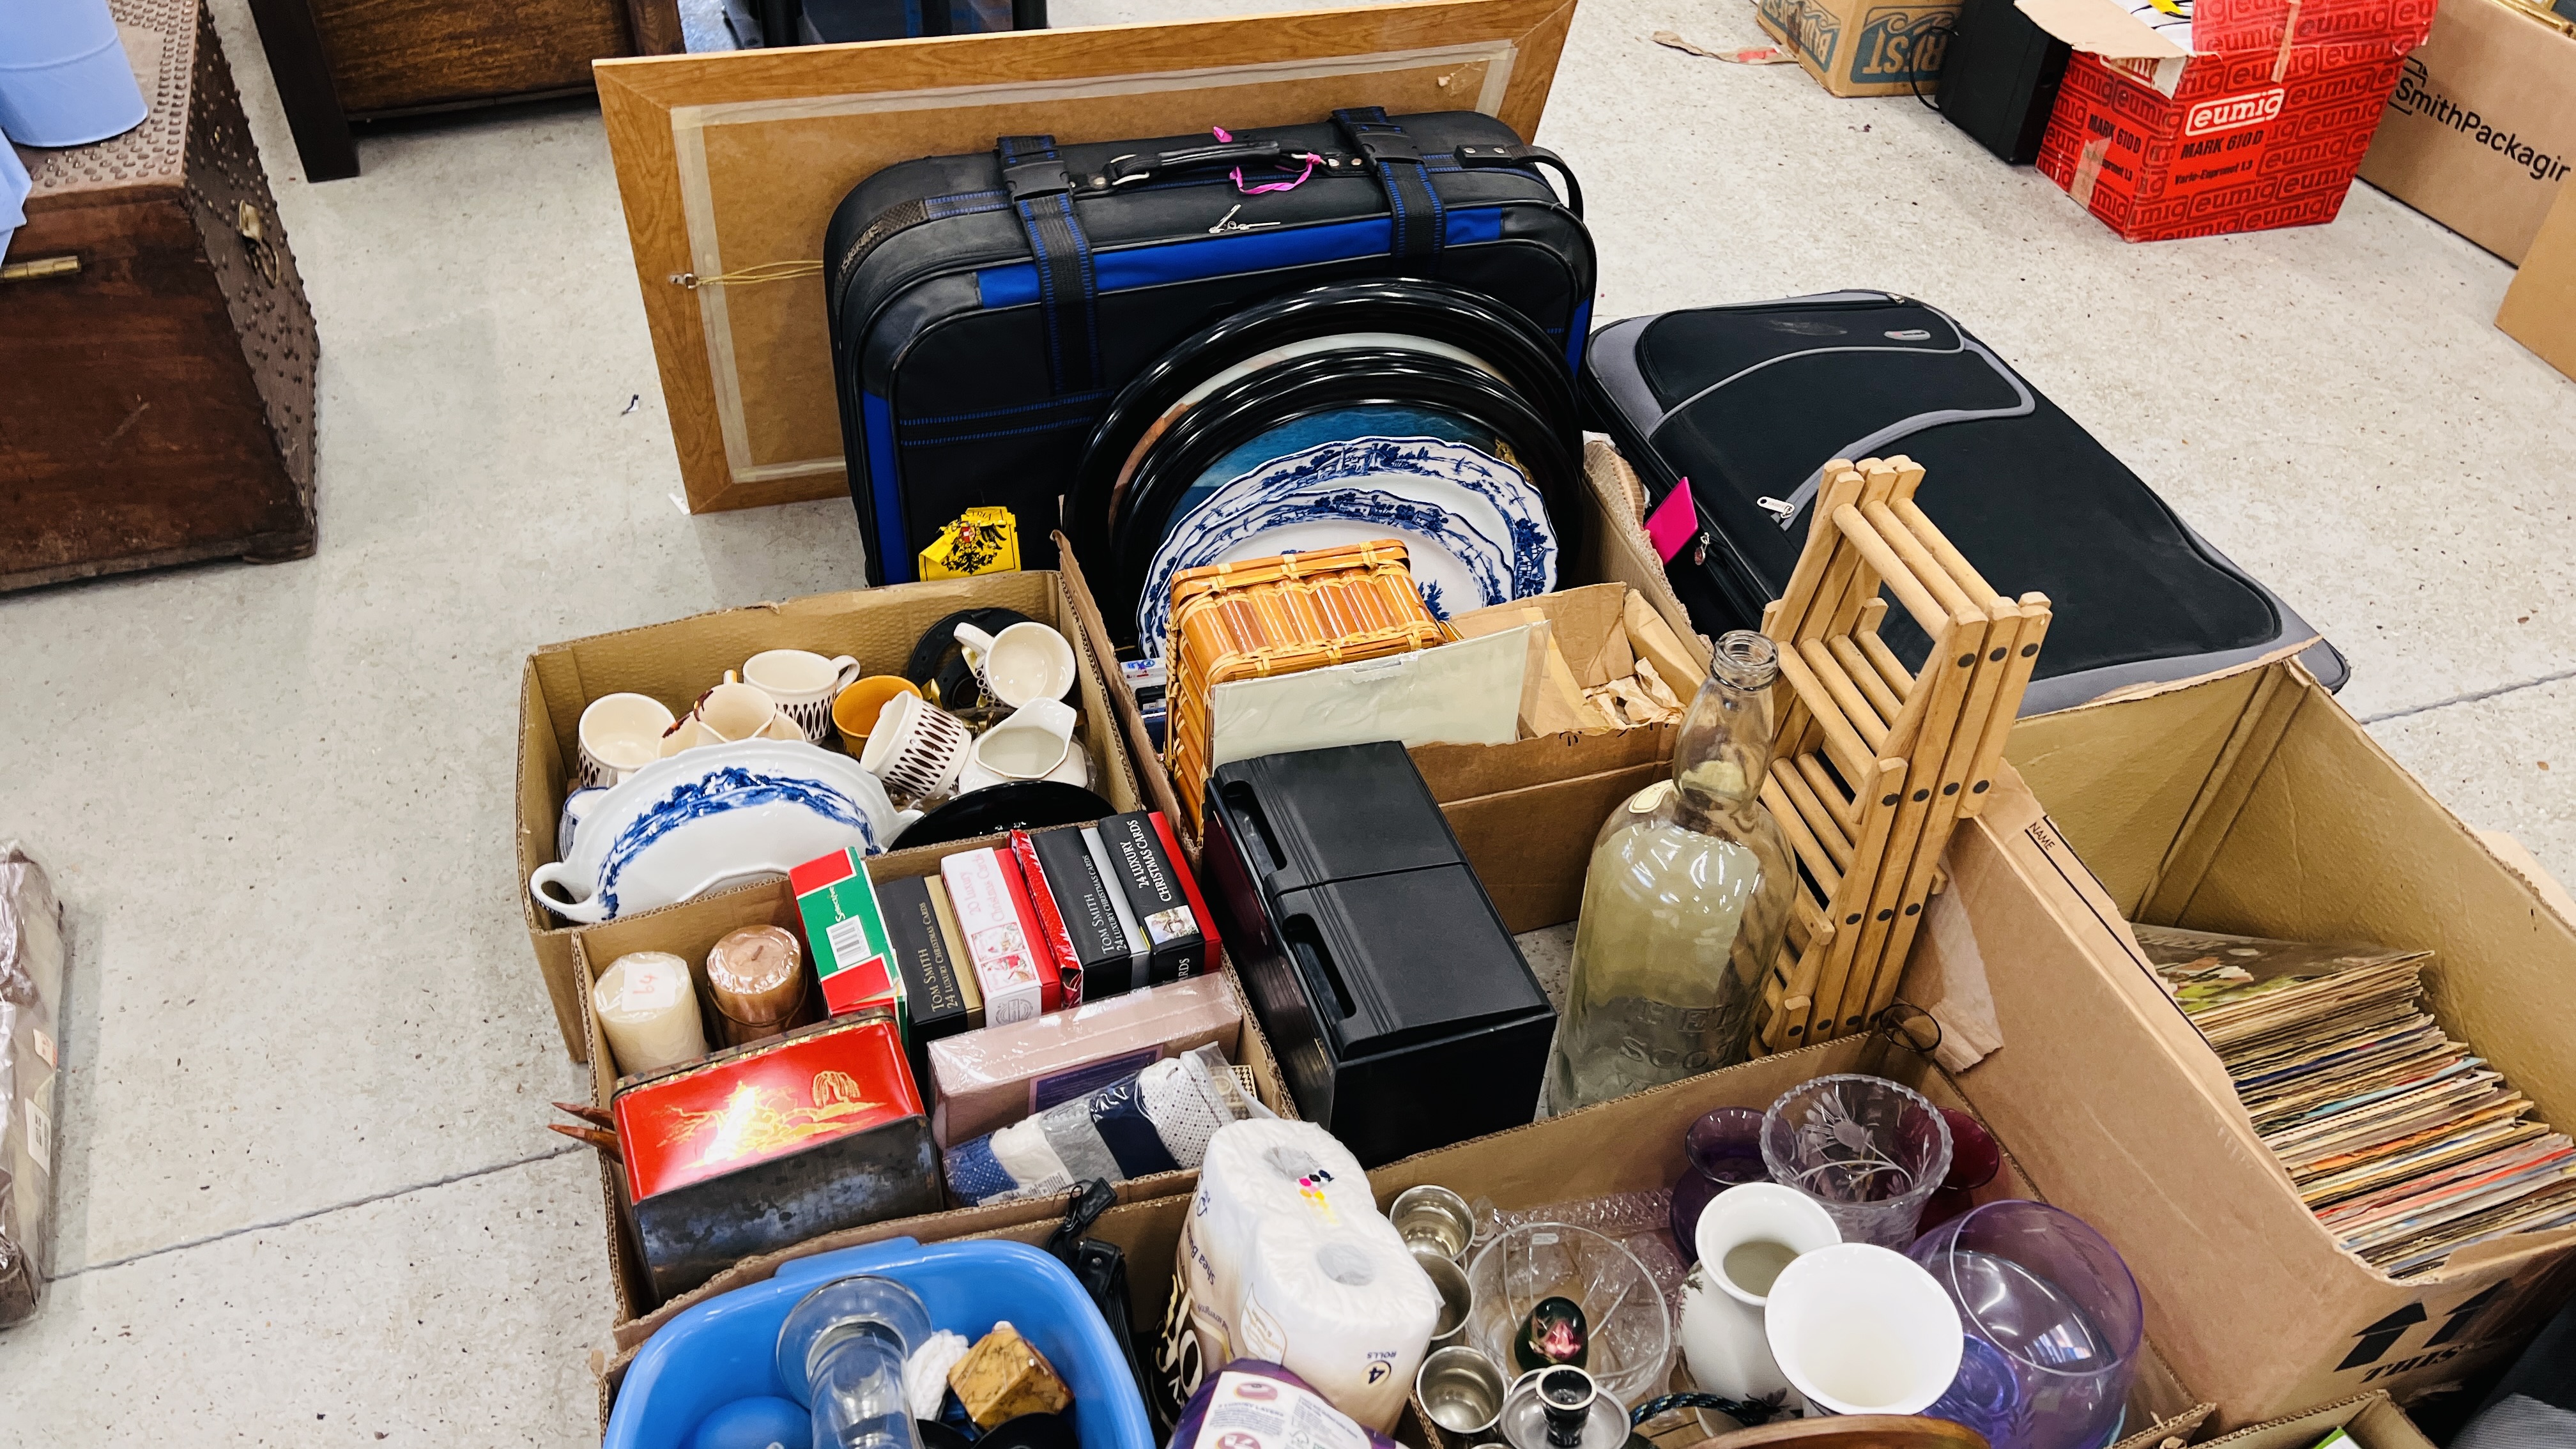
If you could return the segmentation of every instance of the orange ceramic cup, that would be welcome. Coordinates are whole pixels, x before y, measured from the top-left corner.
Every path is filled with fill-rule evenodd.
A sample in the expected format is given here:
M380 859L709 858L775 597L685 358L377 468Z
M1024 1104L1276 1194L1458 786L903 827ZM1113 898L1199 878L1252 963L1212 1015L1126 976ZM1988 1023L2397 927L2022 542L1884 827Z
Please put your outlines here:
M859 757L883 707L899 695L922 696L921 688L901 676L881 675L859 678L843 689L834 700L831 717L847 751L853 758Z

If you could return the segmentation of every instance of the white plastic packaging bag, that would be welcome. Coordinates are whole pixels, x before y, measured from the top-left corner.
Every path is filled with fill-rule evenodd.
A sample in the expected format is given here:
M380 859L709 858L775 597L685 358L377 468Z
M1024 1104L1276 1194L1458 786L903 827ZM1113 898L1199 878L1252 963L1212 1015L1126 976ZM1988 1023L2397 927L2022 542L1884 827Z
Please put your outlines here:
M1212 1137L1179 1248L1173 1313L1166 1323L1165 1368L1176 1375L1165 1391L1182 1400L1197 1387L1198 1367L1251 1357L1282 1364L1359 1425L1381 1431L1391 1427L1406 1401L1440 1309L1439 1295L1395 1229L1377 1210L1365 1174L1346 1148L1319 1126L1303 1122L1258 1120L1227 1125Z

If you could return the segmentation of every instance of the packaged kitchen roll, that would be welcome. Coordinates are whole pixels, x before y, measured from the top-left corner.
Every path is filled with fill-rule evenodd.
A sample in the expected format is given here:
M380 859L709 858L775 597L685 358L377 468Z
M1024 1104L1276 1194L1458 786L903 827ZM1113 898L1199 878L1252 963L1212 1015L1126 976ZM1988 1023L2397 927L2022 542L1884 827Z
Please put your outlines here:
M1405 1404L1440 1309L1439 1295L1394 1228L1377 1210L1366 1176L1350 1152L1320 1126L1299 1121L1253 1120L1222 1126L1210 1140L1197 1194L1179 1245L1172 1310L1166 1321L1161 1390L1175 1412L1195 1390L1203 1368L1247 1356L1282 1364L1362 1426L1385 1431Z

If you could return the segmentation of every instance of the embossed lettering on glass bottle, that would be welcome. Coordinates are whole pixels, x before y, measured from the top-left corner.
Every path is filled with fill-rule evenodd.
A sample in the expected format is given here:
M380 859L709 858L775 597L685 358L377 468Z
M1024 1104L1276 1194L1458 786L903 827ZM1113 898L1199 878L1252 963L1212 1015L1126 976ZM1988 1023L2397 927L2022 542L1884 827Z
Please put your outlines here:
M1710 676L1699 689L1677 737L1672 777L1634 794L1603 823L1590 859L1567 997L1550 1057L1550 1110L1565 1111L1741 1061L1747 1053L1767 968L1780 947L1795 889L1794 869L1780 829L1758 796L1772 757L1771 689L1778 669L1772 641L1749 631L1733 631L1719 639Z

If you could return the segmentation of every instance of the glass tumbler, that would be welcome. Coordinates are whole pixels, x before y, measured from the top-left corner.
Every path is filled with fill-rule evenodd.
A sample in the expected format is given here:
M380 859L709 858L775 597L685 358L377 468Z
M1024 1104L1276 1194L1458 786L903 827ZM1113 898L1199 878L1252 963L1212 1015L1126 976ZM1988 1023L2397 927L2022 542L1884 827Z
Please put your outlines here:
M1694 1121L1685 1135L1686 1166L1671 1188L1670 1230L1685 1266L1697 1258L1696 1225L1703 1210L1714 1197L1731 1187L1770 1179L1759 1145L1764 1114L1749 1108L1727 1107L1712 1110Z
M1870 1243L1902 1252L1914 1240L1925 1201L1946 1178L1952 1151L1949 1128L1939 1112L1921 1095L1893 1081L1864 1074L1835 1074L1814 1079L1783 1094L1764 1114L1761 1150L1772 1180L1815 1196L1840 1228L1844 1241Z
M1971 1352L1948 1396L1925 1412L1979 1429L1995 1449L2090 1449L2105 1442L2119 1424L2142 1340L2143 1306L2133 1279L2120 1255L2092 1227L2060 1209L2027 1200L2002 1200L1979 1207L1926 1233L1908 1252L1956 1302ZM1983 1383L1970 1384L1970 1366L1979 1362L2010 1377L1988 1372Z
M1942 1185L1928 1199L1916 1230L1927 1235L1933 1228L1972 1210L1974 1191L1989 1184L2000 1172L2001 1150L1994 1138L1971 1113L1946 1107L1940 1111L1951 1132L1953 1147L1951 1164Z
M933 1330L922 1300L904 1285L887 1278L863 1275L839 1279L811 1291L791 1310L779 1334L775 1357L779 1377L796 1399L810 1408L814 1449L920 1449L919 1433L904 1395L903 1368L911 1353L928 1340Z

